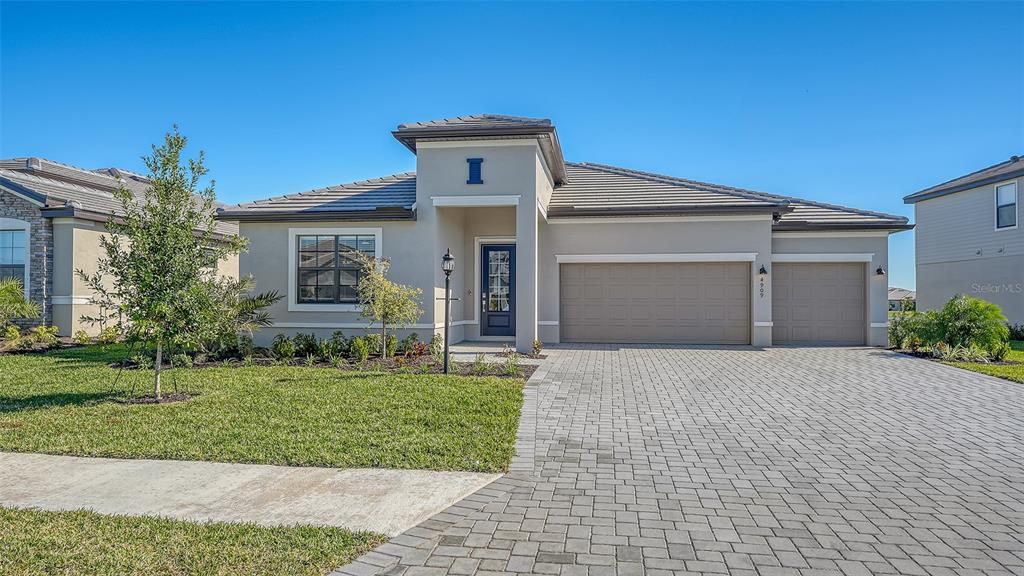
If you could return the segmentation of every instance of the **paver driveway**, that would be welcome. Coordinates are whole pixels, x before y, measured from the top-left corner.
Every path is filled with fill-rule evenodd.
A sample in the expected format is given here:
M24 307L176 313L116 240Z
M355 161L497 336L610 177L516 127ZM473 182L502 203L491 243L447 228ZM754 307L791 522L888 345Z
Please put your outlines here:
M1024 386L922 360L873 349L711 349L662 347L564 346L554 350L528 387L513 473L343 569L342 573L437 574L535 573L572 575L701 573L720 574L1024 574Z

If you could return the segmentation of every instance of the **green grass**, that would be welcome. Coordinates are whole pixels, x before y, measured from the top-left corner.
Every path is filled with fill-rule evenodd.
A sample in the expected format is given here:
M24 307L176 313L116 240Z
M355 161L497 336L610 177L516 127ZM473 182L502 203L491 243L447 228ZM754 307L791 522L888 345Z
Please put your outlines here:
M128 405L120 402L134 385L136 396L151 392L152 371L125 370L114 387L118 371L106 365L125 356L123 347L69 349L44 355L0 355L0 451L34 452L113 457L219 461L311 466L490 471L505 471L514 453L514 443L522 399L522 381L502 378L372 373L300 367L266 367L179 369L165 372L164 390L177 388L198 394L188 401L158 405Z
M965 369L1017 382L1024 383L1024 341L1011 341L1010 345L1013 350L1007 356L1006 361L1019 362L1019 364L996 364L956 362L948 364Z
M56 512L0 508L0 575L63 574L117 575L128 574L236 574L263 575L294 574L323 575L386 540L385 536L336 528L302 526L266 528L251 524L195 523L159 518L111 516L84 511Z

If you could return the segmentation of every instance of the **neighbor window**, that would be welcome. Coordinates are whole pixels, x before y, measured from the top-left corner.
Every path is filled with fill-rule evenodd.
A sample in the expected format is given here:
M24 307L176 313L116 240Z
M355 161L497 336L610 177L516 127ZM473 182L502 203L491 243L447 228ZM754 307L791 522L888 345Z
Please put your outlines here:
M297 281L298 285L298 295L297 302L319 304L354 303L358 301L356 288L361 275L361 267L357 257L360 253L370 258L375 258L375 236L371 234L360 235L301 235L297 237L298 261Z
M22 230L0 230L0 279L14 278L25 284L27 279L25 277L26 259L26 232Z
M1015 227L1017 224L1017 187L1016 182L996 186L996 228L1002 228Z

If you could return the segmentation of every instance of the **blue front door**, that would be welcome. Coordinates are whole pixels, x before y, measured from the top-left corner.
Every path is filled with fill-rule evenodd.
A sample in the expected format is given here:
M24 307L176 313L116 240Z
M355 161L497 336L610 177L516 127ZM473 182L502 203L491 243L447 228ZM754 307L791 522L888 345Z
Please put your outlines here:
M480 267L481 275L481 336L515 336L515 245L482 245Z

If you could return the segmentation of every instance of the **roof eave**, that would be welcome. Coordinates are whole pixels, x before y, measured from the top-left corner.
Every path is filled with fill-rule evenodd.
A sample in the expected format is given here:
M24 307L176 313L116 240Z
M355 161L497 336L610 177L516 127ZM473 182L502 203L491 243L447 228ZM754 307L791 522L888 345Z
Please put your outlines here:
M870 230L891 230L895 232L909 230L913 229L915 225L907 223L889 222L865 223L839 223L831 224L802 221L795 221L787 222L784 220L773 225L773 231L847 231Z
M402 207L388 207L369 210L328 211L296 211L278 210L274 211L222 210L218 211L215 219L223 221L244 221L248 222L271 221L398 221L416 220L416 215L414 210Z
M45 218L72 218L91 222L106 223L112 220L119 223L125 221L119 216L113 215L109 213L97 212L69 206L57 207L44 208L40 210L41 216ZM210 232L214 238L219 240L234 236L234 234L225 234L214 230Z
M905 204L914 204L918 202L963 191L1016 178L1024 175L1024 167L1017 170L950 187L933 190L929 188L904 197L903 200Z
M639 208L635 207L621 207L601 208L549 207L547 213L549 218L572 217L632 216L636 217L651 216L723 215L753 215L787 213L793 209L786 205L771 205L733 206L664 206Z

